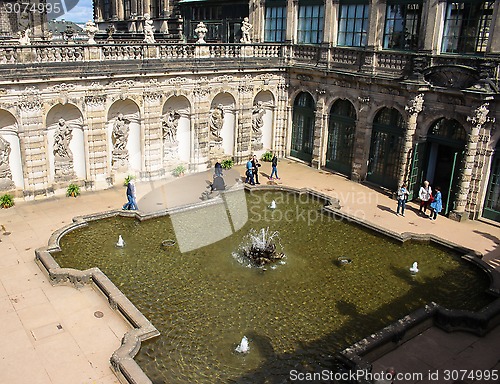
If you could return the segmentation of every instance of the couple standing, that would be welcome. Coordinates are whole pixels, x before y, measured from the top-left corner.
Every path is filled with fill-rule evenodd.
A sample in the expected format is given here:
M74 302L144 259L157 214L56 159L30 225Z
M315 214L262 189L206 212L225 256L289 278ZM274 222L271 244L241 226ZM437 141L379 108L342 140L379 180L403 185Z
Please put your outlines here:
M419 213L420 212L424 215L426 215L427 208L429 208L431 212L429 216L431 220L437 220L437 214L442 211L442 195L440 191L440 187L436 187L434 196L432 190L428 181L424 181L423 185L420 189L419 194L419 199L421 200Z

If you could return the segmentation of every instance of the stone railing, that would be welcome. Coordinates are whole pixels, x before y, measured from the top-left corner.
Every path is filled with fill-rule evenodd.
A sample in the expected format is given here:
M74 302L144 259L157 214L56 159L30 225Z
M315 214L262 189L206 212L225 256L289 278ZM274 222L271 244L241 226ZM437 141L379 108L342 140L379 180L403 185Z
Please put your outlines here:
M382 50L369 50L364 48L342 47L334 47L323 45L300 45L265 43L253 44L193 44L158 42L154 44L146 44L141 41L118 42L106 41L95 45L79 44L40 44L28 46L12 45L0 45L0 72L3 66L22 65L30 65L40 63L93 62L126 61L130 63L156 60L167 61L216 59L245 60L277 60L275 66L296 66L316 68L334 71L338 69L344 71L377 74L397 78L409 76L429 66L444 65L460 65L474 68L485 77L494 78L495 68L500 65L500 57L474 57L451 55L433 55L426 53L420 53Z

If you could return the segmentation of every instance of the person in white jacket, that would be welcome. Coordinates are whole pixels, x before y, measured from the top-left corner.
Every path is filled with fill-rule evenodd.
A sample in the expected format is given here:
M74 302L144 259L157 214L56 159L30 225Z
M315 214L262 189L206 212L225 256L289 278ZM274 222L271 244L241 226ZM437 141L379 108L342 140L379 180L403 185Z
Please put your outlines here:
M427 209L432 201L432 190L429 181L425 180L423 184L419 191L420 207L420 212L425 215L427 210Z

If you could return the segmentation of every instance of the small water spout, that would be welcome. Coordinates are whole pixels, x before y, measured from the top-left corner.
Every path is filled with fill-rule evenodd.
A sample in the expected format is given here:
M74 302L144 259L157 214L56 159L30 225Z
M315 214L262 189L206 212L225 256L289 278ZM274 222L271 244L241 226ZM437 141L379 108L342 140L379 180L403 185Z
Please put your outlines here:
M415 261L410 269L410 272L413 274L415 274L419 272L418 265L419 264Z
M236 348L235 351L239 353L248 353L250 348L249 347L248 340L245 335L243 337L240 343Z
M124 247L125 243L121 235L119 235L119 238L117 243L116 244L117 247Z
M276 209L276 204L275 200L272 200L272 201L269 207L271 209Z

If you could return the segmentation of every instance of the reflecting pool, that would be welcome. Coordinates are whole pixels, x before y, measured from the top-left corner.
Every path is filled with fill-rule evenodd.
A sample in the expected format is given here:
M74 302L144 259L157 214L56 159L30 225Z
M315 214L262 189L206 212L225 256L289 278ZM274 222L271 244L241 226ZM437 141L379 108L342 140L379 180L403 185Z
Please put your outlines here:
M174 226L170 216L143 221L118 217L100 220L66 234L61 240L61 252L53 254L60 266L84 269L97 266L115 283L160 332L161 336L143 343L136 360L154 383L239 383L286 382L290 371L315 372L334 367L334 355L340 350L433 300L447 308L479 310L492 300L485 292L489 282L485 274L447 249L423 243L400 243L361 227L321 213L322 201L284 192L249 192L240 208L249 220L230 236L209 245L181 253L179 243L164 242L180 238L180 226ZM279 249L287 256L271 268L248 267L234 256L252 229L258 231L263 228L279 232ZM194 226L185 225L183 236L203 239L205 228L218 228L221 205L212 205L189 213ZM234 351L245 335L248 339L249 352L244 354ZM120 234L124 238L125 247L115 247ZM416 260L419 271L414 275L409 271ZM272 200L276 200L276 209L268 209ZM338 262L345 259L353 261L347 264Z

